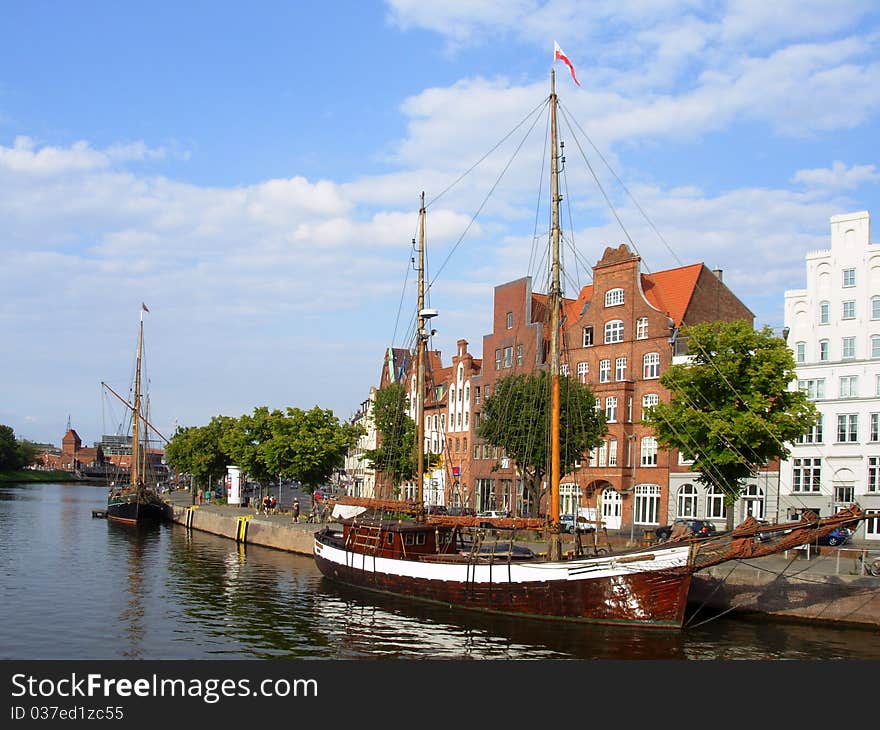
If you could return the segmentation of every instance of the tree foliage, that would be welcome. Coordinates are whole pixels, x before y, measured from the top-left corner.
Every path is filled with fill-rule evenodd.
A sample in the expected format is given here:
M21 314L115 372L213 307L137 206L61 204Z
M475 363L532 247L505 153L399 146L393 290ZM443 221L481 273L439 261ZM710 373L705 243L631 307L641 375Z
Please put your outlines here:
M545 370L537 372L511 375L497 381L493 395L484 402L477 435L493 445L502 447L507 455L515 461L520 470L528 494L531 514L536 516L545 488L543 482L549 467L550 449L549 439L550 425L550 376ZM560 377L560 445L561 475L572 471L576 463L591 449L598 445L606 432L605 416L595 408L595 397L588 386L570 378Z
M408 415L409 400L403 383L392 383L378 390L373 408L373 418L380 438L376 449L365 451L364 457L370 467L386 475L391 481L396 490L402 482L413 478L415 471L415 446L416 424Z
M7 425L0 424L0 471L16 471L33 464L37 456L37 446L30 442L25 440L20 441L16 439L13 428Z
M284 412L263 406L254 409L253 414L238 417L216 416L207 426L179 429L166 448L166 459L178 471L193 474L200 483L210 484L225 473L230 464L238 465L249 478L265 486L273 482L280 476L301 482L308 491L328 481L334 470L343 465L346 452L357 440L360 430L353 425L339 422L331 411L316 407L307 412L291 407Z
M818 412L802 391L788 389L796 377L794 357L783 339L774 336L768 326L757 332L747 321L702 323L683 330L682 335L687 337L690 362L671 366L659 381L671 392L671 402L658 404L645 416L644 423L652 427L660 444L666 448L677 448L685 458L693 459L700 483L720 487L730 505L740 496L744 481L759 466L771 460L786 458L790 452L785 444L805 433L817 422Z
M165 452L166 460L178 473L185 473L193 475L197 483L208 487L226 472L226 468L232 461L229 453L224 446L225 436L234 427L235 419L227 416L215 416L207 426L179 428L166 446Z

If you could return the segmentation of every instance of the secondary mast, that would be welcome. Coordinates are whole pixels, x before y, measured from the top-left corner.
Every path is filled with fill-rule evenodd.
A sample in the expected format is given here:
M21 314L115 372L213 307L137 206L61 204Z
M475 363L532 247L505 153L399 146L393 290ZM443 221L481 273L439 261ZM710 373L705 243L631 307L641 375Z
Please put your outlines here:
M560 429L559 425L560 411L560 344L559 339L561 302L562 298L560 268L560 238L557 127L557 98L555 90L555 69L551 69L550 115L551 123L551 261L549 298L550 310L550 340L549 369L551 386L549 485L549 501L548 518L550 522L550 539L548 553L548 560L561 560L562 548L560 534L559 496L560 470Z
M136 491L139 487L140 473L140 434L141 392L141 372L143 337L143 308L140 314L140 318L136 365L132 428L130 482L131 488Z

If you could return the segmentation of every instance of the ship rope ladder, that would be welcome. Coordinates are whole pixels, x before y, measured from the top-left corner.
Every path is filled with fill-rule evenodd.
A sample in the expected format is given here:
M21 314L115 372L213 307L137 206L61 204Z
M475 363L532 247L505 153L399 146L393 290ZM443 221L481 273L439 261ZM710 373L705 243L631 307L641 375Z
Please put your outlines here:
M381 537L382 531L380 527L368 525L357 525L352 532L353 534L350 543L351 547L356 550L360 549L365 554L368 550L374 555L377 553L381 542Z

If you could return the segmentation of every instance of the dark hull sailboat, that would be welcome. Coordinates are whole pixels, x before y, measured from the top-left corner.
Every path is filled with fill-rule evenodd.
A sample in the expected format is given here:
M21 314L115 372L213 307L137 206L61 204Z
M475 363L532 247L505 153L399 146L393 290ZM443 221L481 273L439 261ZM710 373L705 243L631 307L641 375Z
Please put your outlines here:
M709 538L673 540L659 545L615 554L547 561L541 556L514 549L512 541L487 551L481 548L482 531L453 521L427 522L353 518L342 520L341 529L328 526L315 534L314 555L318 567L327 578L356 587L471 610L525 617L591 623L678 629L683 625L692 575L701 569L729 561L755 558L778 553L814 541L838 527L852 526L869 516L854 506L822 521L810 513L797 522L768 526L749 519L730 533Z
M160 523L171 520L171 506L153 493L145 490L142 494L127 492L113 492L109 495L106 514L108 519L114 522L128 524L138 524L148 522Z
M129 403L105 384L102 384L131 411L131 466L128 483L123 486L113 485L108 494L106 517L113 522L135 525L145 523L156 523L171 520L171 507L151 488L146 485L146 462L143 458L145 451L146 438L141 445L141 434L145 434L151 425L142 412L141 375L143 348L143 313L149 310L142 304L140 319L134 387L134 403Z
M394 513L409 511L414 519L382 519L384 505L363 505L349 499L349 506L355 509L337 525L315 532L313 553L317 566L327 578L365 589L471 610L532 618L677 629L683 626L692 575L712 565L778 553L815 541L839 527L850 527L878 514L865 514L856 505L822 521L811 512L796 522L766 525L749 518L734 530L707 539L678 536L662 544L618 553L586 556L577 548L572 556L562 554L559 513L560 451L560 350L559 339L561 300L558 162L555 83L551 80L550 110L553 223L551 229L551 283L548 297L549 343L547 364L551 383L547 522L505 519L491 524L491 531L512 530L506 544L487 544L488 531L478 518L459 518L425 515L422 494L425 472L423 460L426 320L437 313L424 307L424 195L420 215L418 328L416 351L415 412L417 469L415 479L417 498L413 503L396 502L386 506ZM543 528L548 539L546 556L515 549L516 530Z

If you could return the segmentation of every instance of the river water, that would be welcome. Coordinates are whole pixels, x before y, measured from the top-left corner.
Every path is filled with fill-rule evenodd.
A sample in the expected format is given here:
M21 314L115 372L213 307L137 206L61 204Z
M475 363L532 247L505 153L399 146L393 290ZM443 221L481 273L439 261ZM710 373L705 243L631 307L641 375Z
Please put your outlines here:
M719 618L676 632L593 627L485 616L378 596L337 586L321 577L310 558L253 546L241 547L232 541L168 524L146 529L118 525L92 517L91 510L105 507L105 488L85 485L0 485L0 659L369 659L392 658L507 659L880 659L880 631L778 621Z

